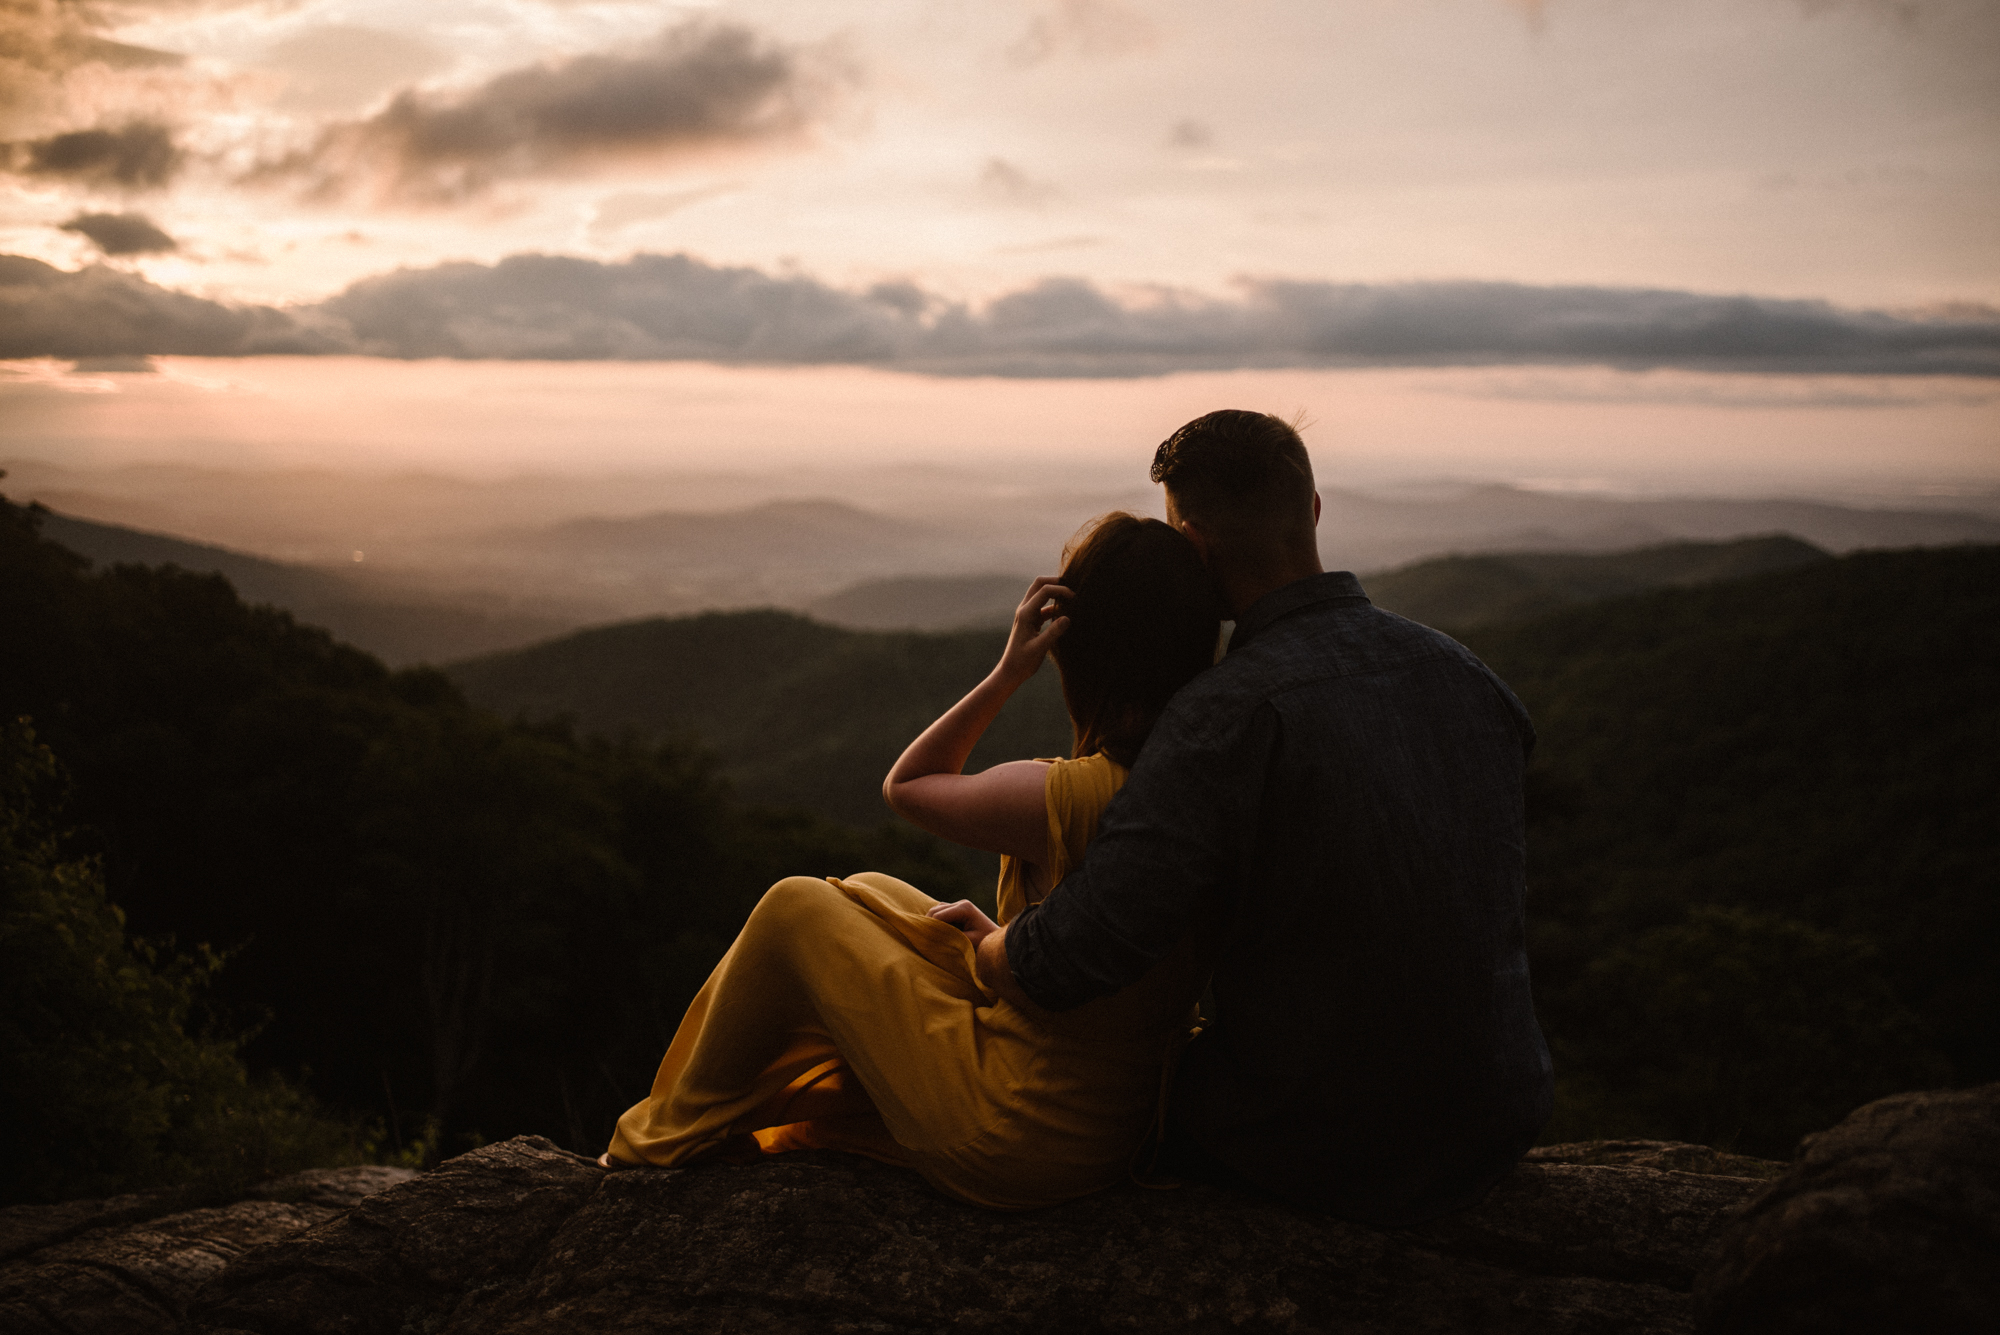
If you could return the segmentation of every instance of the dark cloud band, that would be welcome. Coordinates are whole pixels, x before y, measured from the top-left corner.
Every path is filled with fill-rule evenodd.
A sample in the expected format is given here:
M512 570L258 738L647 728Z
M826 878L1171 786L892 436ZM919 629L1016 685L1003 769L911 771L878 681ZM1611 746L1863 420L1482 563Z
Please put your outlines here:
M685 256L640 255L619 263L526 254L489 265L457 263L366 278L319 306L280 311L223 307L98 268L71 275L19 258L0 271L0 356L343 351L402 358L713 361L726 363L874 365L938 375L1114 377L1253 367L1587 364L1754 372L2000 376L2000 311L1965 307L1933 318L1844 309L1822 302L1662 291L1485 283L1342 284L1268 281L1246 283L1235 300L1164 291L1127 302L1085 282L1054 278L977 308L940 299L907 282L850 292L806 277L711 265ZM32 327L9 316L18 301L40 313ZM213 329L215 344L201 347L197 329Z
M72 358L161 355L223 356L265 353L315 353L347 350L346 331L335 331L331 337L315 332L311 312L284 312L266 307L236 307L164 289L135 276L99 265L69 273L24 256L0 256L0 358L51 356Z
M322 196L361 193L389 202L440 204L475 196L503 178L566 173L605 158L648 156L758 142L793 135L808 122L811 85L794 54L765 41L744 27L696 20L676 26L629 53L598 53L509 71L470 91L453 95L406 90L375 116L330 127L311 149L257 169L252 180L293 180Z
M941 301L906 283L852 293L805 278L708 265L684 256L639 256L617 265L549 256L516 256L493 266L455 264L364 279L320 308L350 327L359 347L387 356L704 359L729 362L870 363L940 374L1124 376L1242 367L1576 363L1813 373L2000 375L2000 312L1982 310L1931 320L1844 309L1822 302L1657 291L1483 283L1338 284L1270 281L1247 283L1237 301L1167 293L1128 303L1080 280L1051 279L977 309Z
M21 175L64 179L85 184L131 189L150 189L166 185L185 162L169 128L151 121L138 121L118 127L76 131L5 146L13 170Z
M177 249L177 242L145 215L133 212L116 214L100 213L82 213L60 225L61 230L77 233L92 241L105 255L114 256L170 252Z

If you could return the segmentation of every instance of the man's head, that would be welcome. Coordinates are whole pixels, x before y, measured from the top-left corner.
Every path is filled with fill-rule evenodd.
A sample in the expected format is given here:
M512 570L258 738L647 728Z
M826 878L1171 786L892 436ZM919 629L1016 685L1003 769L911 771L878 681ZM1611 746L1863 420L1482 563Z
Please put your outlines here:
M1319 508L1309 456L1296 429L1270 414L1220 409L1184 425L1157 448L1150 477L1165 486L1169 520L1192 539L1234 604L1319 570L1315 531Z

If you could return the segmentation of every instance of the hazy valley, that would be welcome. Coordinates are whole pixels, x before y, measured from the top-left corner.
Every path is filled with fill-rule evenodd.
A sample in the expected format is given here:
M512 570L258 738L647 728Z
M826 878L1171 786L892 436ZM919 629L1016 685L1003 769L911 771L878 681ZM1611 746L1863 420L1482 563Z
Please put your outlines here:
M39 501L57 513L49 534L100 561L134 560L225 572L248 599L285 607L394 663L441 662L524 645L580 627L711 610L776 606L856 629L932 629L999 625L1030 575L1055 569L1064 544L1083 522L1112 508L1158 514L1157 489L1098 469L1055 488L1039 479L933 467L474 480L418 475L377 478L335 473L226 471L162 465L91 471L16 460L0 488L18 502ZM1327 565L1373 575L1432 557L1506 552L1587 553L1785 533L1828 551L2000 541L2000 510L1989 497L1967 497L1933 508L1844 505L1816 499L1622 498L1491 485L1438 485L1386 493L1323 488L1322 552Z

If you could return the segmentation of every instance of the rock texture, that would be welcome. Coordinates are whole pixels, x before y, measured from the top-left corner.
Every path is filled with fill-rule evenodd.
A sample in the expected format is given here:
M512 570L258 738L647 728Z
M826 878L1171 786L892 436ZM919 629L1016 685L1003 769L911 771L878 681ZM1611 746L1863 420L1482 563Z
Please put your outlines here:
M2000 1330L2000 1083L1969 1090L1903 1094L1862 1107L1831 1130L1806 1138L1795 1167L1729 1229L1720 1259L1702 1278L1701 1295L1707 1329L1719 1335L1782 1335L1847 1331L1943 1335Z
M365 1167L304 1173L270 1182L227 1204L194 1208L182 1193L159 1193L41 1207L0 1209L0 1330L12 1335L105 1335L182 1330L184 1313L194 1292L233 1259L256 1247L281 1241L342 1214L367 1196L414 1179L409 1170Z
M1054 1209L1005 1216L952 1203L910 1174L837 1154L799 1154L750 1165L610 1173L537 1137L488 1146L419 1176L380 1169L346 1170L272 1183L249 1199L188 1210L154 1197L0 1212L0 1330L189 1335L540 1335L544 1332L1036 1332L1696 1332L1698 1290L1716 1332L1993 1329L2000 1088L1885 1099L1806 1143L1801 1161L1772 1184L1782 1166L1659 1141L1596 1142L1538 1150L1476 1207L1414 1230L1367 1229L1212 1188L1114 1190Z
M1419 1231L1386 1231L1353 1226L1216 1190L1114 1191L1031 1215L1001 1216L946 1201L913 1175L838 1155L799 1155L752 1166L608 1174L539 1140L524 1138L479 1150L285 1243L245 1257L202 1291L192 1314L199 1327L273 1335L408 1328L450 1333L592 1331L932 1332L948 1327L997 1332L1264 1330L1672 1331L1691 1328L1689 1289L1705 1252L1730 1212L1760 1188L1758 1182L1637 1168L1558 1164L1525 1166L1476 1210Z
M1592 1141L1533 1148L1523 1158L1529 1163L1561 1163L1639 1167L1766 1180L1781 1178L1788 1168L1788 1164L1722 1151L1705 1146L1654 1140L1629 1139Z

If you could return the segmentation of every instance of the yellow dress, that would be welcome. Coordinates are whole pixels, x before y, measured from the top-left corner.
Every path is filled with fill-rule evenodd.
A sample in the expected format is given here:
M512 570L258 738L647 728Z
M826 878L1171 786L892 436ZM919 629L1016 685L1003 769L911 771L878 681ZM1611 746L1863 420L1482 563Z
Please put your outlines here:
M1057 1016L1019 1009L978 982L969 938L926 914L938 902L902 881L877 872L839 879L789 878L770 888L687 1012L646 1098L621 1116L609 1150L617 1160L671 1167L707 1150L754 1154L812 1147L842 1149L914 1168L948 1194L995 1209L1029 1209L1086 1194L1124 1178L1156 1115L1164 1065L1179 1048L1209 970L1198 932L1132 988ZM1039 898L1077 862L1126 771L1100 755L1051 763L1045 782L1051 860L1037 883L1029 865L1003 858L997 903L1003 924Z

